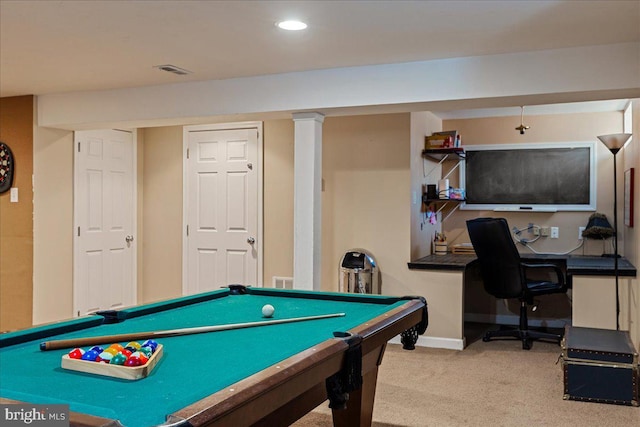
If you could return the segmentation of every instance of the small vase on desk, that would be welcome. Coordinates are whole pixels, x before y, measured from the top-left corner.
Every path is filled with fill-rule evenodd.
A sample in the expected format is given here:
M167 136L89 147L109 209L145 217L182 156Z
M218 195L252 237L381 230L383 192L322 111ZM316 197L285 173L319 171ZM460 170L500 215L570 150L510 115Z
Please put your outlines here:
M434 253L437 255L446 255L447 253L447 242L445 241L441 241L437 242L434 242Z

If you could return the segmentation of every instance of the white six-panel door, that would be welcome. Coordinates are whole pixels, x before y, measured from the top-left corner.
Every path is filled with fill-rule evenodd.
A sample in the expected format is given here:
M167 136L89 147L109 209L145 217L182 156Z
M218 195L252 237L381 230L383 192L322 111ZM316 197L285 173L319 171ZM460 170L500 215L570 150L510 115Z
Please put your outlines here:
M132 305L136 303L134 226L135 222L134 185L134 139L131 132L116 130L98 130L94 131L79 131L75 133L75 157L76 161L74 199L75 221L74 234L75 253L74 270L74 315L80 315L100 310Z
M259 173L258 150L258 128L222 129L204 126L185 127L185 137L187 146L185 214L186 218L186 252L184 294L191 294L216 289L231 284L258 285L258 266L260 242L258 232L258 183Z

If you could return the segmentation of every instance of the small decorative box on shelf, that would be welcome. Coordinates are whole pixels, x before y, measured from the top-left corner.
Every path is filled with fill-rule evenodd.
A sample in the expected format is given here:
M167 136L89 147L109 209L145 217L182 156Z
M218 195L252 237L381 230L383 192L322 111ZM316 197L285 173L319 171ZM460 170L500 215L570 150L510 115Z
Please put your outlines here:
M144 365L136 366L128 366L112 364L72 358L68 355L62 355L61 367L65 369L83 372L92 374L112 377L130 380L136 380L144 378L148 376L162 357L163 351L163 346L159 344L149 359Z
M435 132L430 136L425 136L425 148L447 148L460 147L461 144L460 135L454 130L447 131Z

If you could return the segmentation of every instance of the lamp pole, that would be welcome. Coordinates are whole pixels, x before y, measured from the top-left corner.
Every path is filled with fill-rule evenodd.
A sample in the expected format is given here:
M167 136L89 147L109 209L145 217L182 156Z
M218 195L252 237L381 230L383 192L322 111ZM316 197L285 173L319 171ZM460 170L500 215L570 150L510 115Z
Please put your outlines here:
M618 220L617 201L617 162L616 155L619 149L611 149L614 161L614 173L613 177L614 185L614 243L614 270L615 280L616 302L616 330L619 330L619 322L620 304L618 291L619 287L618 254L618 225L617 218Z

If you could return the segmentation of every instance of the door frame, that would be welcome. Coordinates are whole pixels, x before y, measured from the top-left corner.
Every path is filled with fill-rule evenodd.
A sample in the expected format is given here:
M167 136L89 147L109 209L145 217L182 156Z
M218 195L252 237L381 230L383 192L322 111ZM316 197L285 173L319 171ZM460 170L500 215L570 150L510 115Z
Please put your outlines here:
M257 161L259 169L257 176L257 217L257 239L258 243L257 270L257 287L263 287L263 202L263 122L259 121L248 121L246 122L238 122L184 126L183 129L183 208L182 271L182 294L186 296L186 285L188 281L188 238L187 234L188 218L188 182L189 166L187 156L187 151L189 143L188 135L190 131L256 129L258 133L257 142Z
M73 237L73 267L72 298L73 300L72 317L78 317L78 293L77 284L79 280L80 273L79 254L80 246L78 240L78 222L80 213L78 192L80 176L78 155L79 156L77 133L86 130L78 130L73 132L74 171L73 184L73 227L72 231ZM133 304L135 305L138 300L138 285L137 281L138 275L137 266L138 254L138 250L141 246L137 240L140 233L138 233L137 214L137 185L138 181L137 172L137 148L138 134L137 129L87 129L86 131L114 130L118 131L127 132L132 135L132 226L132 231L135 237L133 242L134 249L132 252L132 286Z

